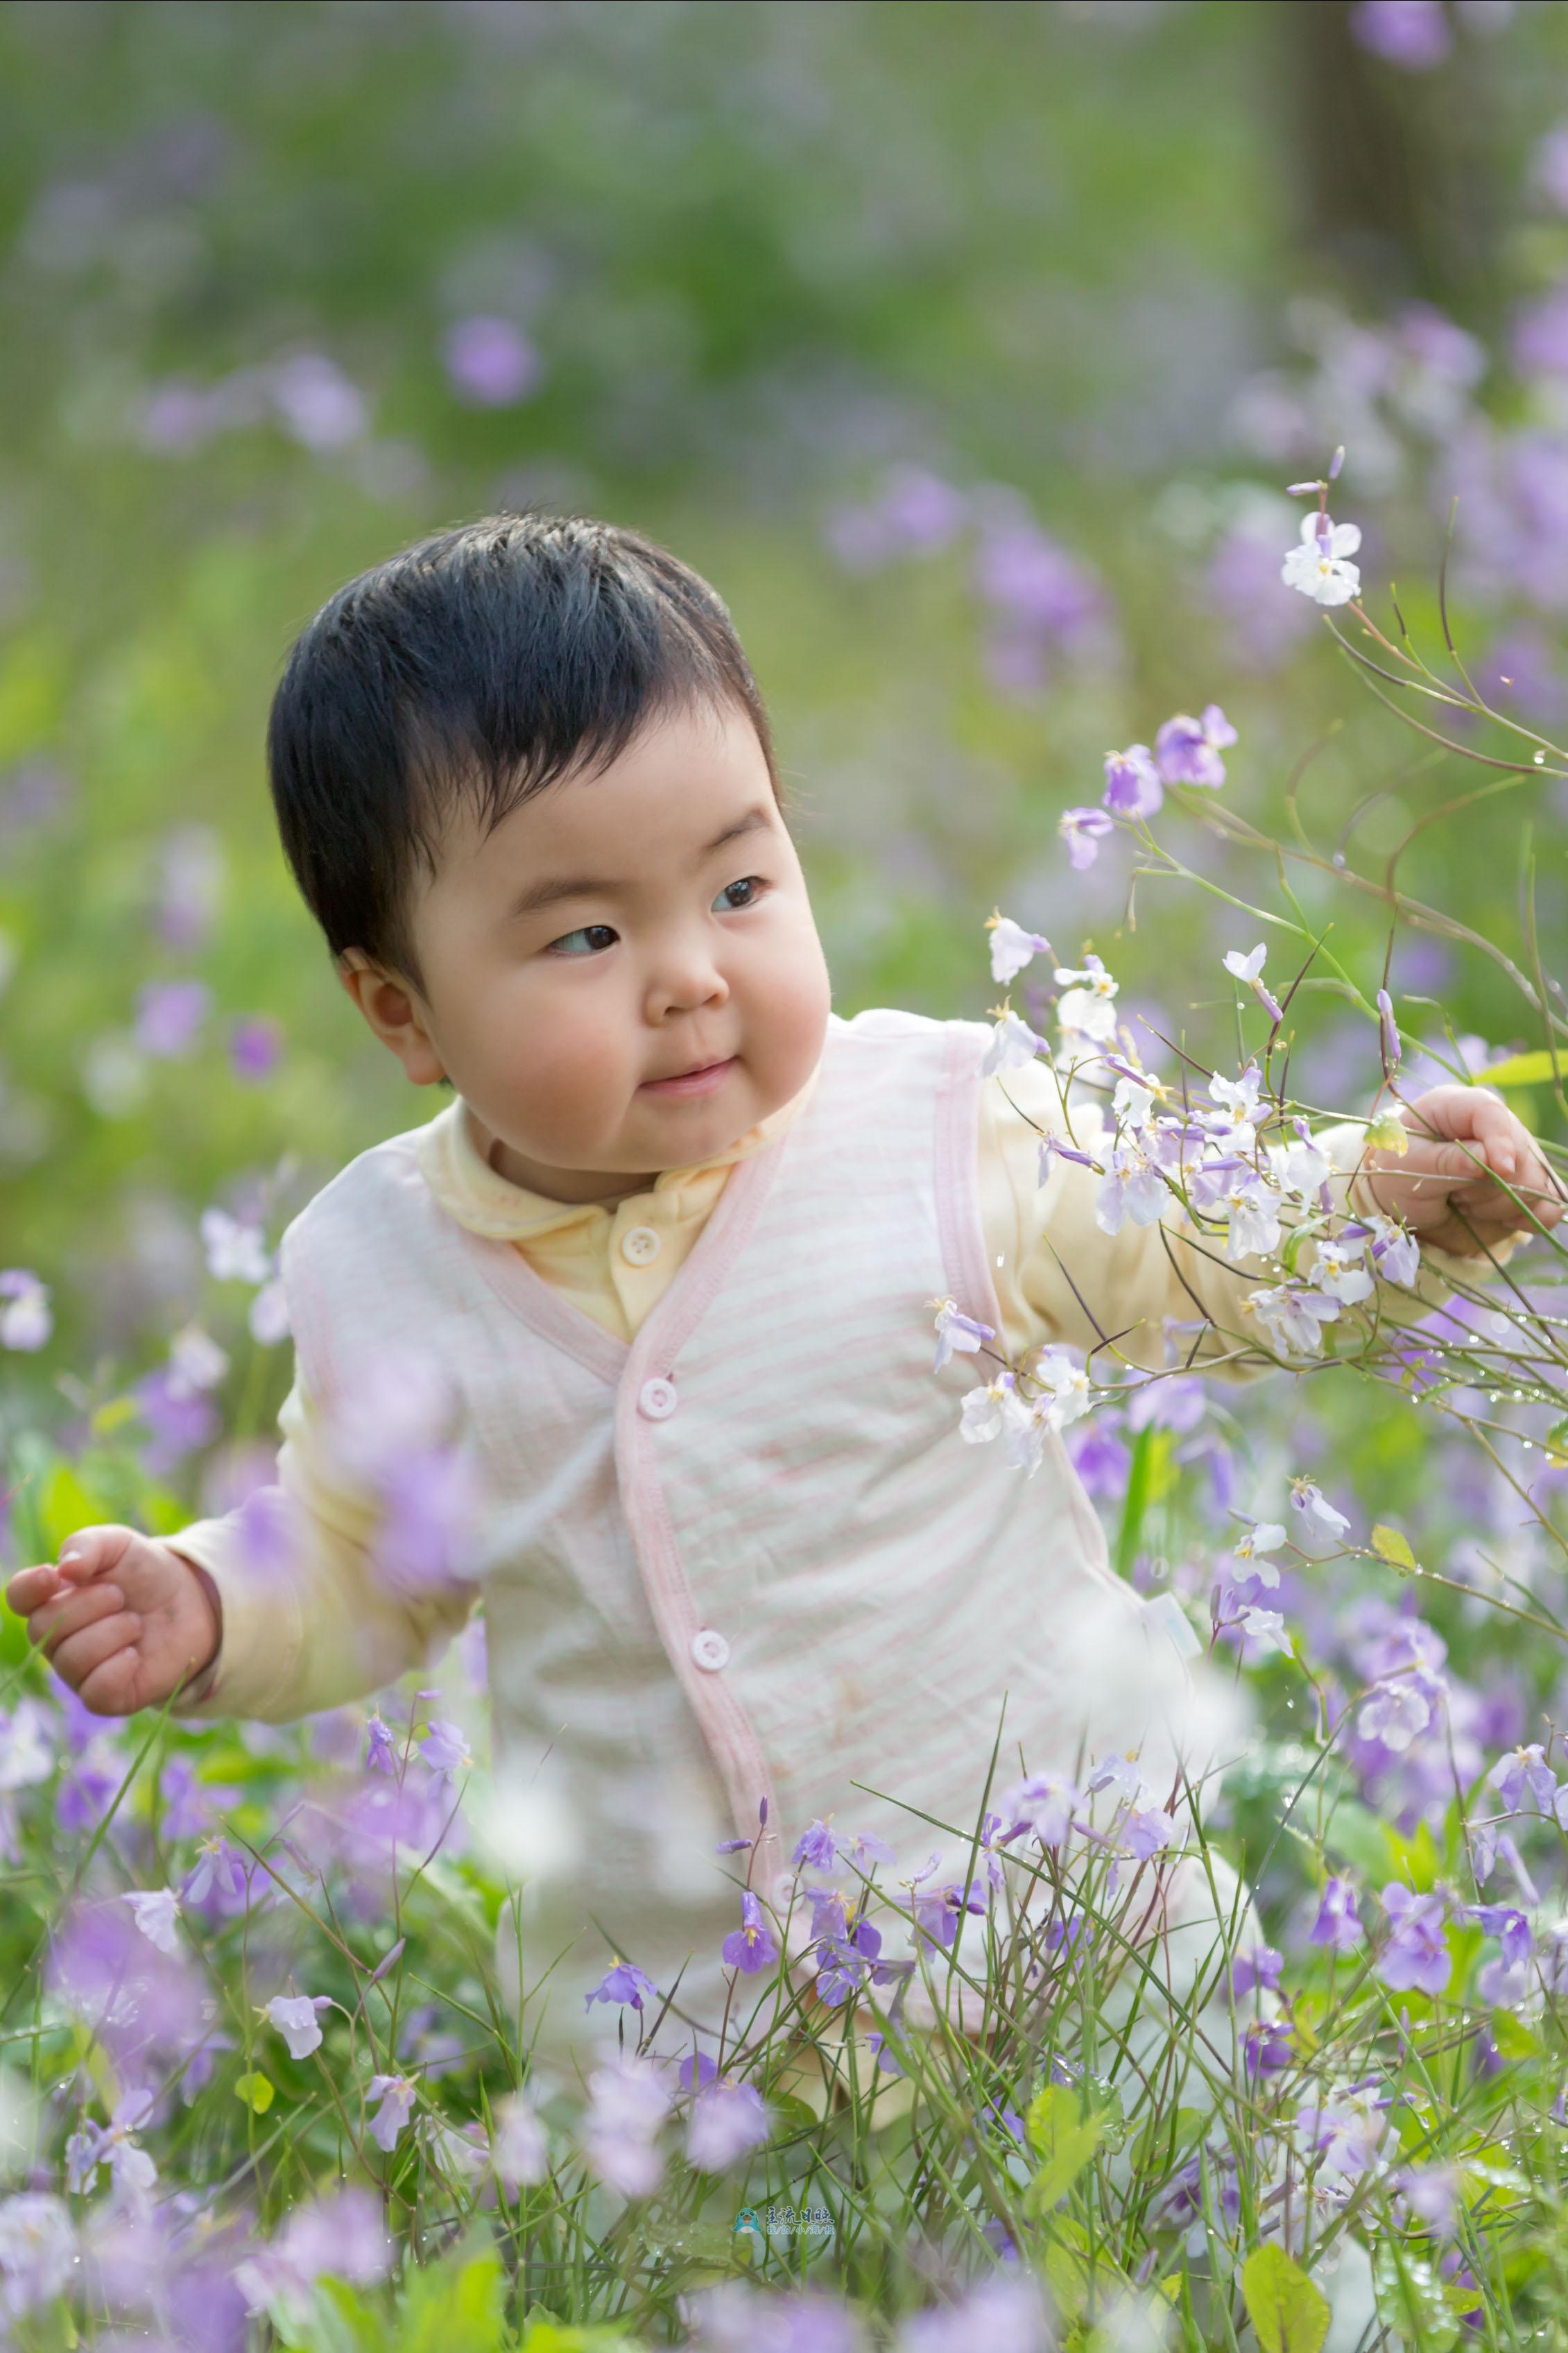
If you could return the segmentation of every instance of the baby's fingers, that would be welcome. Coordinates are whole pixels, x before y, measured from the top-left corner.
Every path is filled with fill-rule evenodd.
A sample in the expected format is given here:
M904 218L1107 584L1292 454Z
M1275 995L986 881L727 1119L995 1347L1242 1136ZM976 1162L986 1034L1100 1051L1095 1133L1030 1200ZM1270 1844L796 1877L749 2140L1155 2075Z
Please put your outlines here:
M5 1588L5 1599L12 1611L20 1618L27 1618L65 1588L54 1567L43 1565L22 1569L12 1577Z
M68 1637L124 1609L124 1596L117 1586L103 1582L79 1591L67 1588L59 1599L35 1612L29 1623L29 1637L53 1662L60 1645Z
M121 1652L132 1650L142 1631L142 1618L132 1612L119 1611L63 1641L52 1657L55 1670L72 1688L79 1688L87 1676Z
M141 1667L140 1653L134 1645L123 1647L87 1674L78 1687L78 1696L89 1713L103 1716L120 1716L134 1713L137 1705L137 1688Z

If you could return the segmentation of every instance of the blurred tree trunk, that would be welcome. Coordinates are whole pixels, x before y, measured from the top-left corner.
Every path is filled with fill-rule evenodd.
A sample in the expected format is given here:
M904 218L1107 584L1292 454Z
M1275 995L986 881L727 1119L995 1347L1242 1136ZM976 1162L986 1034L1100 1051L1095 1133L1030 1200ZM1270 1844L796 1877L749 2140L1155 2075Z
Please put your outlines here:
M1401 300L1426 299L1483 332L1494 324L1498 288L1497 130L1488 41L1454 25L1454 44L1446 61L1424 71L1404 69L1363 50L1350 31L1351 0L1270 0L1282 111L1289 131L1300 242L1341 277L1347 292L1375 311Z

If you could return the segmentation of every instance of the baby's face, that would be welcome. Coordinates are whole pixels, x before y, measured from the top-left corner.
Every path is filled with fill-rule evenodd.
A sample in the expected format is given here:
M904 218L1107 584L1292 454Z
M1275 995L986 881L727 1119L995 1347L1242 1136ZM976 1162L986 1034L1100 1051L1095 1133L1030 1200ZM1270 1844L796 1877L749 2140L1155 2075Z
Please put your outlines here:
M636 1180L717 1154L801 1090L821 1055L830 1002L830 982L795 849L778 811L762 748L745 713L723 706L655 720L601 776L562 782L514 810L485 841L466 807L411 918L430 997L426 1004L371 973L342 976L362 1009L420 1084L448 1076L479 1124L479 1144L502 1176L563 1200L594 1199L637 1189Z

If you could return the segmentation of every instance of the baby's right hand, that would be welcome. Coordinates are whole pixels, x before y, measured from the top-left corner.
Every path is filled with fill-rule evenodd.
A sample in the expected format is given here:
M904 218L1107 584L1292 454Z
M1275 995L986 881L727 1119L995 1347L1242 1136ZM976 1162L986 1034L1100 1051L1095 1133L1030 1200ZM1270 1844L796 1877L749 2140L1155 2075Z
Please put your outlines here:
M127 1526L107 1524L79 1530L66 1541L58 1567L44 1566L22 1569L10 1579L5 1594L12 1610L27 1620L29 1636L91 1713L115 1716L162 1704L209 1664L220 1643L221 1625L198 1574L184 1556Z

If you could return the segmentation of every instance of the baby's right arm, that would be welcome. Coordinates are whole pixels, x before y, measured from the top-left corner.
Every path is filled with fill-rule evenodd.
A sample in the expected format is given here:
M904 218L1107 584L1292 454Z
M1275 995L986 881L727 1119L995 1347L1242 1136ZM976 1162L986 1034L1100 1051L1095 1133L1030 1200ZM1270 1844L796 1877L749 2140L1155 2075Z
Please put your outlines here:
M342 1472L316 1409L298 1375L278 1417L282 1437L275 1484L246 1507L153 1541L124 1526L79 1530L63 1547L59 1567L26 1568L11 1580L6 1596L60 1673L93 1713L119 1715L171 1700L175 1718L238 1716L284 1723L381 1690L412 1668L424 1666L468 1618L479 1588L458 1580L417 1591L398 1590L378 1570L374 1554L383 1506Z
M8 1582L5 1598L58 1672L92 1714L113 1716L163 1704L202 1674L217 1652L222 1632L221 1607L210 1577L169 1546L124 1525L110 1524L79 1529L66 1542L57 1567L42 1566L20 1569Z

